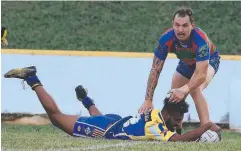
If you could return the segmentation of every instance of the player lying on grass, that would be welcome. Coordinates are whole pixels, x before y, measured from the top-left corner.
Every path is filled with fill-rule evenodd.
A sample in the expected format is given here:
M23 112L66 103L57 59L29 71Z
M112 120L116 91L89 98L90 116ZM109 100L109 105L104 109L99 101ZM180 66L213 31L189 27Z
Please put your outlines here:
M207 123L198 128L181 135L175 133L170 131L165 124L165 123L170 117L173 125L174 125L181 120L184 114L188 109L188 105L183 101L176 103L168 103L168 98L165 99L164 103L165 109L161 112L155 109L138 115L134 117L133 116L129 116L122 118L116 114L110 114L102 115L101 113L95 105L90 97L88 97L85 89L81 86L76 87L76 91L77 97L83 104L88 110L91 116L89 117L79 117L76 115L67 115L62 113L51 96L47 92L44 88L36 74L36 70L35 66L29 66L31 67L13 69L8 72L3 76L6 78L15 78L24 79L32 89L37 94L38 98L49 117L53 125L61 129L65 132L72 136L89 137L100 137L108 139L140 140L149 140L172 141L194 141L198 139L204 132L210 129L214 131L219 132L220 128L212 122Z

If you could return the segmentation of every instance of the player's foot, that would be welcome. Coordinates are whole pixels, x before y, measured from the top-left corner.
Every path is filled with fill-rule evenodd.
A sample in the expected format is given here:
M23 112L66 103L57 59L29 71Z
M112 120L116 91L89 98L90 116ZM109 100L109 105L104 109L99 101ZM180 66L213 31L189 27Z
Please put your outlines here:
M87 96L87 89L86 89L81 85L77 86L75 89L76 95L78 100L82 102L82 100L86 98Z
M80 85L75 88L77 99L83 104L85 108L89 110L89 108L93 105L95 105L93 99L92 99L89 97L87 95L88 91L87 93L87 89L86 89L81 85Z
M20 68L13 69L4 74L4 77L7 78L15 78L24 79L24 80L31 76L35 76L37 71L35 66L28 66L30 67Z
M36 74L37 71L35 66L28 66L30 67L20 68L13 69L9 71L5 74L4 75L5 78L15 78L22 79L28 83L28 84L32 89L33 90L37 87L42 85ZM23 83L23 88L25 87Z

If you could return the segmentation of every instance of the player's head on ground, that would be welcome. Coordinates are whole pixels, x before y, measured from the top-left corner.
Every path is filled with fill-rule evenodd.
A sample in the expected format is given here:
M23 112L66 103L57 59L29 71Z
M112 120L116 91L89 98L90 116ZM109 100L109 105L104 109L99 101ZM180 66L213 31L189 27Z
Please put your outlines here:
M175 103L169 102L169 98L168 97L164 99L164 110L166 110L166 111L169 115L169 120L171 120L172 126L176 127L177 126L181 124L184 114L185 113L189 112L188 111L189 106L184 100L179 102L180 103Z
M189 39L191 32L194 27L194 20L193 11L189 8L180 8L178 9L177 9L173 16L172 20L173 24L173 28L176 36L179 40L184 41Z

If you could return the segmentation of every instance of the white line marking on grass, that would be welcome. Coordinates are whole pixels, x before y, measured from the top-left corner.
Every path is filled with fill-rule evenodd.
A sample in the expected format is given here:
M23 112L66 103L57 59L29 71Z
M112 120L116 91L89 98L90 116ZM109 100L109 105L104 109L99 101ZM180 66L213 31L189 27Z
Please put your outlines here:
M101 149L105 149L115 147L127 147L135 145L141 144L141 142L136 142L132 141L134 142L121 143L115 144L109 144L99 145L95 145L84 148L81 149L83 150L92 150Z
M125 142L114 144L109 144L97 145L93 145L88 147L82 148L67 148L62 150L66 150L68 151L81 150L93 150L104 149L116 147L121 147L123 148L132 146L142 144L158 144L161 142L159 141L129 141L127 142L126 140Z
M123 148L132 146L142 144L158 144L162 142L156 141L126 141L125 142L114 144L108 144L98 145L94 145L87 147L81 148L83 147L77 147L63 148L59 148L43 149L33 149L33 151L69 151L86 150L93 150L104 149L116 147L121 147ZM0 148L4 151L24 151L27 149L12 149ZM28 148L27 150L29 150Z

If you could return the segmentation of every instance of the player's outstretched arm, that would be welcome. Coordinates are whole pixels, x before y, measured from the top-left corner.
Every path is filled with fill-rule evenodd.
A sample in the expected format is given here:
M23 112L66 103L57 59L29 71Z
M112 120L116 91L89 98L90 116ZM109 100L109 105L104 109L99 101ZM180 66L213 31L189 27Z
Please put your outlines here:
M160 74L164 65L165 60L159 60L155 55L154 57L152 66L149 76L147 86L145 100L152 100L153 98L154 91L157 85Z
M150 72L147 84L145 99L145 101L141 107L138 112L141 113L145 112L145 111L153 108L152 101L155 89L157 85L160 74L164 65L165 60L162 60L158 59L155 55L154 57L152 67Z
M209 63L209 60L204 60L206 61L201 61L196 63L196 68L194 73L190 80L187 84L189 90L187 91L191 92L201 85L205 80L207 75Z
M217 132L218 131L220 131L220 128L218 126L211 122L209 122L200 127L196 129L190 131L182 135L177 135L179 134L174 135L169 141L195 141L205 132L210 129Z

